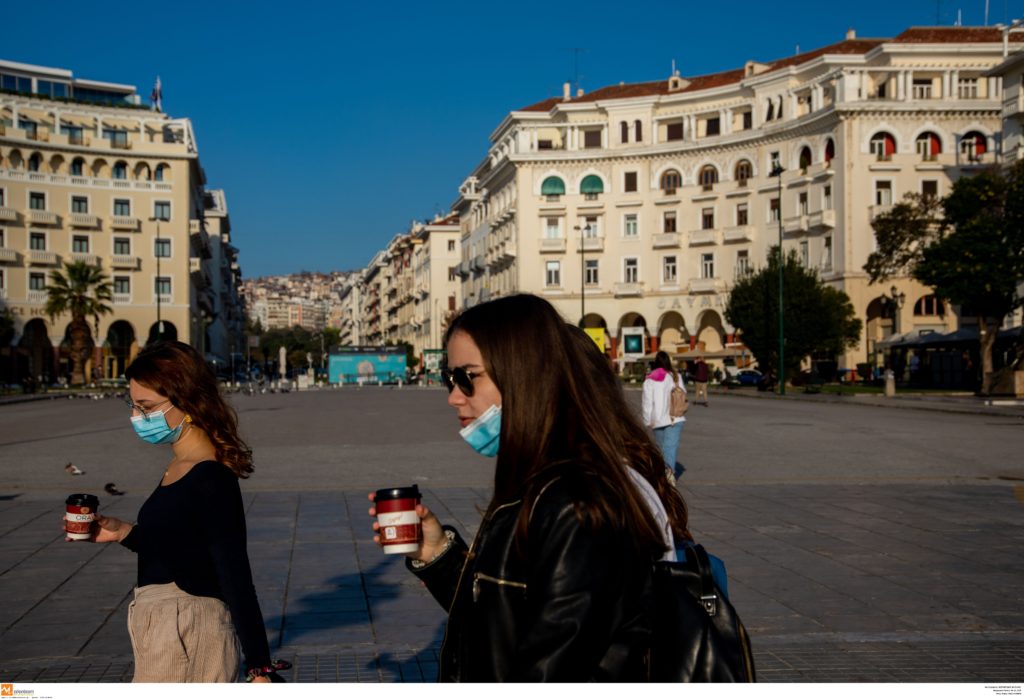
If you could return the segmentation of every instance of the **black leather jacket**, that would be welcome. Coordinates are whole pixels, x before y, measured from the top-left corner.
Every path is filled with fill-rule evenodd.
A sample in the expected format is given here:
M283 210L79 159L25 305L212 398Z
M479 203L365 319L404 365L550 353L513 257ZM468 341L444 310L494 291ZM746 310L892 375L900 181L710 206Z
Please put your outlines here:
M584 529L574 511L569 482L565 479L553 480L538 499L531 515L525 554L517 554L512 538L523 502L517 501L496 508L482 523L471 549L456 533L452 548L423 568L409 566L450 614L440 656L439 681L479 682L496 681L643 681L646 677L645 658L650 636L650 561L644 562L621 532Z

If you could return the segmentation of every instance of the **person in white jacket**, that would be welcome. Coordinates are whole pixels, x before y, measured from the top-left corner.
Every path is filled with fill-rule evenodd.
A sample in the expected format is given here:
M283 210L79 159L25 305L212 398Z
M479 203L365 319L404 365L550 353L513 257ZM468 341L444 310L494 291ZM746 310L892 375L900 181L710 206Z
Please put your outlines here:
M645 425L653 430L654 436L663 456L666 467L672 478L676 478L676 457L682 432L686 417L671 417L670 412L670 396L672 388L679 387L685 392L685 382L673 367L671 359L665 351L658 351L655 356L651 373L645 379L642 391L642 417Z

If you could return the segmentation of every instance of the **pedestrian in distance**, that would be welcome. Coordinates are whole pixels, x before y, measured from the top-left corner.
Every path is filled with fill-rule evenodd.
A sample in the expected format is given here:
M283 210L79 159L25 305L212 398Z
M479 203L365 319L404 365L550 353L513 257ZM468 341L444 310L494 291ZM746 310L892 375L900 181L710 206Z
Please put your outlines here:
M253 473L251 451L238 435L236 415L220 394L214 373L195 349L181 342L157 342L142 351L124 373L129 382L128 404L135 433L146 443L171 446L172 456L157 486L141 508L135 524L100 515L94 525L94 542L118 542L138 555L137 587L128 609L128 628L135 660L134 682L233 682L239 678L240 644L245 656L247 682L283 681L276 672L289 664L271 661L264 625L247 554L245 514L238 480Z
M686 395L685 382L673 366L672 360L666 352L660 351L655 354L652 371L645 378L642 388L642 417L644 424L652 430L656 442L662 455L665 468L673 482L677 475L677 456L681 435L686 421L685 410L673 412L672 392L681 389L683 401Z
M481 455L495 457L494 490L472 547L424 505L416 506L423 532L418 551L408 554L407 566L450 614L438 664L440 681L644 681L651 628L650 589L652 561L674 555L672 538L686 536L686 510L681 495L665 477L661 455L628 405L606 361L589 338L567 324L547 301L531 295L512 295L472 307L453 320L446 334L447 364L442 374L465 441Z
M698 402L708 408L708 385L710 377L710 370L708 366L705 362L703 356L699 356L696 361L694 372L694 378L696 389L696 397L695 402Z

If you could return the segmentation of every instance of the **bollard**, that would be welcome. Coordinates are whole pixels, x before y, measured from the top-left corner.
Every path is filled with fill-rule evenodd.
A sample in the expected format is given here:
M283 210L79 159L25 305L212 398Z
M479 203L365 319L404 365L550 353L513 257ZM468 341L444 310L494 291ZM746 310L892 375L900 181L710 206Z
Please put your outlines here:
M895 389L895 376L893 370L887 370L885 373L885 380L884 395L887 397L894 397L896 392Z

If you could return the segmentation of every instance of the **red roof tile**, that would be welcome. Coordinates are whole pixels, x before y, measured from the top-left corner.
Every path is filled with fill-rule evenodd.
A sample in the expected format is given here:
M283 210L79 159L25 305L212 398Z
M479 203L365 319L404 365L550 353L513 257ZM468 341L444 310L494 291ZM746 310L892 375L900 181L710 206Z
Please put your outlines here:
M1002 42L1002 31L994 27L911 27L895 37L892 41L896 43L985 43ZM1019 32L1014 32L1015 40L1020 40Z
M985 43L1002 41L1001 30L991 27L911 27L892 39L849 39L817 49L774 61L764 62L769 72L805 63L825 55L845 55L864 54L884 43ZM649 82L626 84L603 87L582 96L572 98L571 102L592 102L604 100L669 94L667 79ZM745 76L742 68L707 75L685 78L689 83L681 92L690 92L714 88L738 82ZM561 97L552 97L516 111L548 112L563 101ZM1014 41L1024 41L1024 33L1014 32Z

